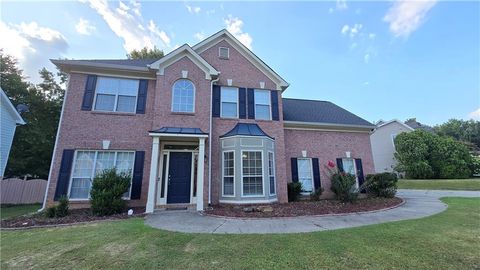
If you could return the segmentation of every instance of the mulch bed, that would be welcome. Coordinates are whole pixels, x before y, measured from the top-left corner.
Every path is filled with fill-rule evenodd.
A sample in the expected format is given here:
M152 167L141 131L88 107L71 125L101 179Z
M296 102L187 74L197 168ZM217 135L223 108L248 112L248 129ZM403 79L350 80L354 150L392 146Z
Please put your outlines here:
M254 211L252 212L245 212L244 209L252 207L256 210L260 205L229 205L227 204L215 205L209 210L205 211L205 214L210 215L246 218L246 217L253 218L287 217L334 214L340 214L371 211L394 207L402 203L402 199L396 197L394 198L369 198L359 199L354 203L343 203L337 200L303 201L286 203L284 204L276 204L264 205L272 207L273 211L269 212Z
M17 228L38 227L54 225L74 224L77 223L87 222L103 220L110 220L125 219L133 217L140 217L145 215L145 207L137 207L132 209L134 214L132 216L128 216L127 212L119 214L108 216L95 216L91 213L90 209L74 209L70 210L70 214L68 216L60 218L49 218L45 217L44 213L37 213L33 214L14 217L9 219L1 220L1 228Z

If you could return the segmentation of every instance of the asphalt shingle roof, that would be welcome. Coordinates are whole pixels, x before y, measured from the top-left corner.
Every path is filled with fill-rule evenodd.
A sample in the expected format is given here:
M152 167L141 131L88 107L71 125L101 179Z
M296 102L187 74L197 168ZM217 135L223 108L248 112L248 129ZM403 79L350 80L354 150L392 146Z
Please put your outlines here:
M149 132L155 133L174 134L192 134L203 135L208 134L204 132L199 128L189 128L171 127L162 127L162 128L155 130Z
M220 135L221 138L225 137L229 137L238 135L249 136L262 136L272 138L266 134L257 124L247 123L238 123L233 129L221 136Z
M375 127L373 124L346 110L328 101L307 100L297 99L283 98L283 113L284 121L310 122L315 123L324 123L345 125L368 126Z

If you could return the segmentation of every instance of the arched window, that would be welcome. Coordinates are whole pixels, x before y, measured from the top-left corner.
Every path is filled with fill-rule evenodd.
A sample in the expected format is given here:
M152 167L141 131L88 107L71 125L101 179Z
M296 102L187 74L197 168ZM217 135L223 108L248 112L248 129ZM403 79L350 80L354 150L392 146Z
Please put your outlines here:
M194 109L195 97L195 87L191 81L184 79L182 79L175 82L173 86L172 93L172 112L180 112L193 113L195 108Z

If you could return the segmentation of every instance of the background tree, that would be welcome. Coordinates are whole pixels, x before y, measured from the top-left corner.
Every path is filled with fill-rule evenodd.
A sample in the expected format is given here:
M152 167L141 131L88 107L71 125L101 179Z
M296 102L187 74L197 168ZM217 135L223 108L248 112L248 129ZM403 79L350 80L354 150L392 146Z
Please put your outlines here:
M127 58L130 59L159 59L163 57L164 56L164 52L156 47L154 45L153 49L146 47L143 48L139 50L133 49L128 55L127 53Z
M21 103L26 104L29 108L29 112L23 113L22 116L27 124L17 128L6 169L5 176L19 176L30 175L34 177L47 178L49 170L61 108L63 102L64 92L61 82L65 82L66 76L63 74L58 75L60 83L56 82L56 76L51 72L44 68L39 71L42 82L36 85L27 82L18 66L16 59L0 52L1 65L0 67L2 88L11 99L15 106Z
M465 120L450 119L446 123L433 127L436 133L441 136L448 136L453 138L466 144L469 149L474 152L477 152L477 154L480 154L480 121L470 120L467 121Z

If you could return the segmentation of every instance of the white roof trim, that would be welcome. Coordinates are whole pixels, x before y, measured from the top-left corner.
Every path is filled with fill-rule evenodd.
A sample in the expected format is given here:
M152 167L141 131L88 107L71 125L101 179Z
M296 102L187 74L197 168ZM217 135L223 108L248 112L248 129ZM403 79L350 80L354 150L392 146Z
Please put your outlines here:
M394 120L391 120L387 122L381 124L376 127L375 129L377 129L384 126L388 125L394 122L396 122L401 125L408 129L409 130L413 131L414 129L407 125L401 121L397 119L392 119Z
M94 67L110 69L115 69L131 71L139 71L148 72L149 70L147 67L133 66L114 64L103 63L99 63L94 61L78 60L61 60L51 59L50 61L57 66L62 69L68 66L87 67Z
M214 77L218 76L219 72L204 59L191 48L188 44L185 44L171 52L160 59L147 66L152 69L157 69L159 75L164 75L165 68L176 62L178 60L186 56L187 57L198 66L206 73L206 79L210 79Z
M149 136L154 137L177 137L196 138L208 138L208 134L193 134L175 133L163 133L149 132Z
M16 122L16 124L21 125L27 124L25 122L16 109L6 94L0 86L1 97L7 105L7 109L14 115Z
M279 90L284 90L290 85L271 68L262 61L262 60L246 47L237 39L230 33L225 29L224 29L209 37L192 47L198 54L200 54L211 47L217 44L222 40L226 41L247 59L255 66L266 75L279 86Z

